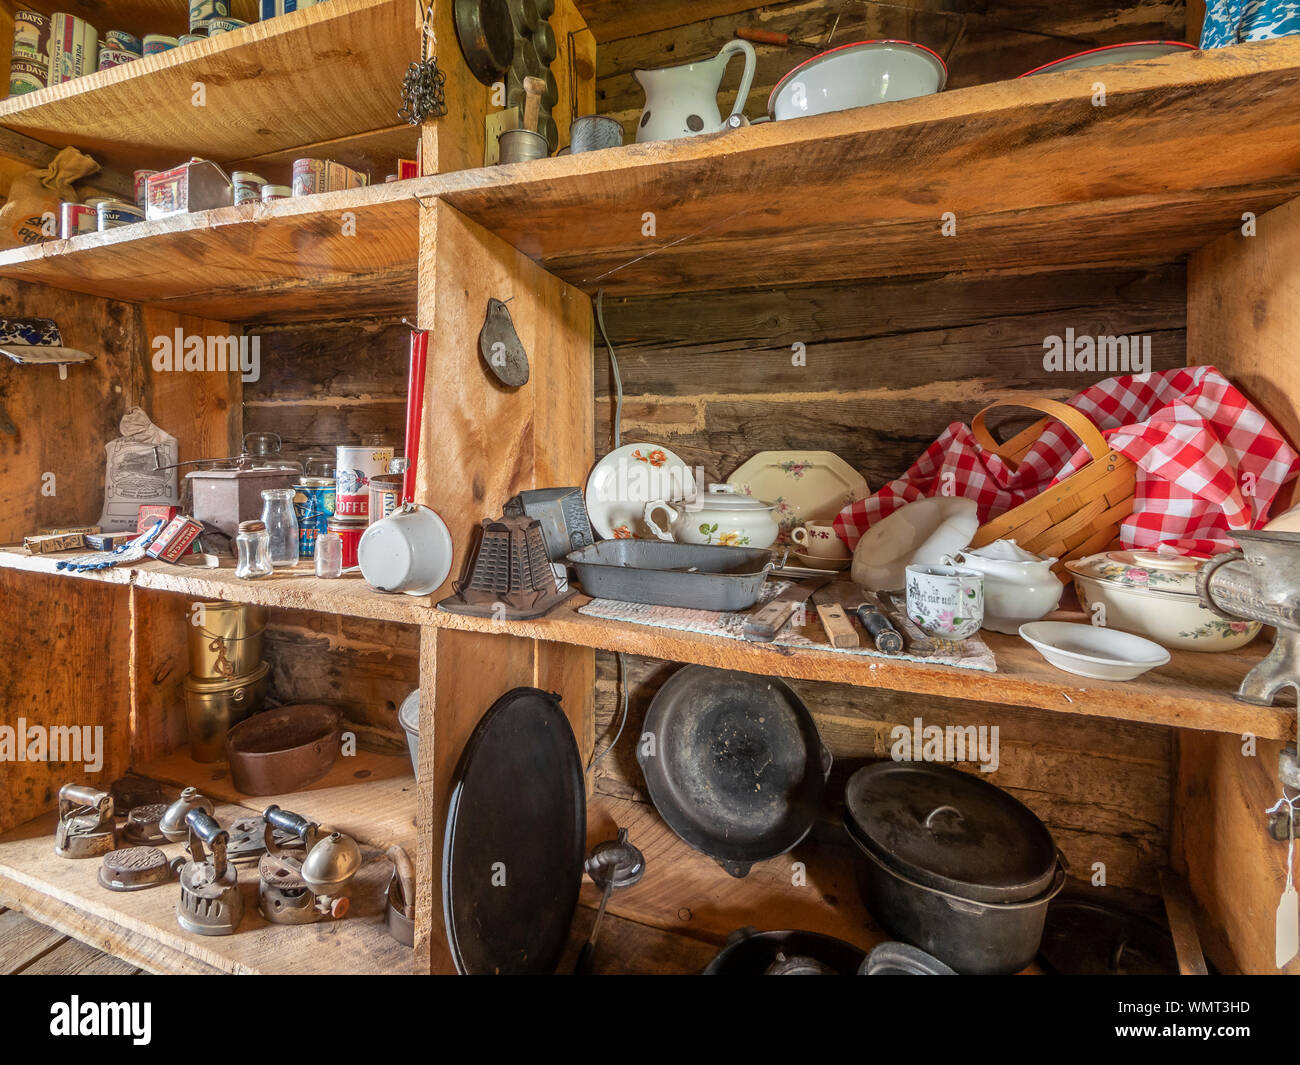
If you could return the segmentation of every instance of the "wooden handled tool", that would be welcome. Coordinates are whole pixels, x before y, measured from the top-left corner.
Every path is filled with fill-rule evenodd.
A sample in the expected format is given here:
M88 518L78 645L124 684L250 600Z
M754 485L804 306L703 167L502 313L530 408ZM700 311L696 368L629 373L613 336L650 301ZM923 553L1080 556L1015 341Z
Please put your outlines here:
M886 614L877 596L872 592L863 592L864 602L857 607L857 616L873 639L876 648L884 654L897 654L903 651L904 643L901 634L896 630Z
M839 598L835 596L832 589L824 589L814 593L813 600L819 618L826 633L830 646L837 648L856 648L860 646L860 638Z
M791 42L788 34L750 27L740 27L735 30L735 37L757 44L773 45L779 47L789 47Z
M540 101L546 90L546 82L541 78L529 76L523 79L523 87L526 97L522 128L532 131L537 132L540 109Z
M771 642L786 624L800 603L805 602L809 596L830 581L830 577L820 577L794 583L744 620L742 631L744 639L755 642Z

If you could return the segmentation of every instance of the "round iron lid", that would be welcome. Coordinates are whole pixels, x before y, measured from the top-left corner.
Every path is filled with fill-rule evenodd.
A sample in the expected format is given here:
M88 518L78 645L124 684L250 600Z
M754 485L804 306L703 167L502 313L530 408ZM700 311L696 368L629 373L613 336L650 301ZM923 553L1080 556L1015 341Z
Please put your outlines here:
M586 840L584 772L577 744L557 697L535 688L521 687L506 693L488 709L468 741L456 770L448 811L442 863L443 908L448 940L457 970L463 974L553 974L567 941L582 882Z
M1001 789L973 775L933 763L878 762L854 772L846 788L846 828L889 867L932 888L981 902L1020 902L1039 896L1051 886L1057 867L1057 851L1049 831L1032 811Z

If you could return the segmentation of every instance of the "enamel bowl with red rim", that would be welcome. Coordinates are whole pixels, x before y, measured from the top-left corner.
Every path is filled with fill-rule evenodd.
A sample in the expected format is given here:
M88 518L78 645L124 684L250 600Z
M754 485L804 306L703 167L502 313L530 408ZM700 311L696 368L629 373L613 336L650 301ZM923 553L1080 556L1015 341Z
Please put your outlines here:
M1043 65L1026 72L1021 77L1152 59L1183 51L1196 50L1194 45L1178 41L1144 41L1109 45L1087 50Z
M910 42L894 40L876 40L844 45L819 54L792 69L775 87L769 100L769 114L777 120L821 114L937 93L946 83L947 69L941 57L929 48Z

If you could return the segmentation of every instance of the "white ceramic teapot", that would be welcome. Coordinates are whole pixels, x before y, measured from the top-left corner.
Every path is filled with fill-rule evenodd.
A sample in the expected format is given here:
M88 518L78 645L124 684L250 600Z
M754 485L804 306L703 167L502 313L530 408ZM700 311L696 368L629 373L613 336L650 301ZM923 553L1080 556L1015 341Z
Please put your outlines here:
M751 43L734 38L727 42L716 56L711 59L657 70L636 70L634 76L646 93L646 103L638 125L636 142L660 141L719 131L724 123L716 99L729 61L734 54L743 54L745 66L732 115L742 115L756 70L756 55Z
M1057 608L1065 586L1050 569L1058 560L1052 557L1045 558L1022 549L1014 540L998 540L979 548L969 548L955 556L954 563L984 574L984 628L1003 633L1017 634L1022 623L1038 621Z
M707 493L690 502L656 500L645 505L644 514L646 524L659 539L688 544L767 548L775 542L779 533L779 525L774 516L774 505L757 500L740 492L736 487L728 484L711 484ZM661 525L655 518L660 511L669 519Z

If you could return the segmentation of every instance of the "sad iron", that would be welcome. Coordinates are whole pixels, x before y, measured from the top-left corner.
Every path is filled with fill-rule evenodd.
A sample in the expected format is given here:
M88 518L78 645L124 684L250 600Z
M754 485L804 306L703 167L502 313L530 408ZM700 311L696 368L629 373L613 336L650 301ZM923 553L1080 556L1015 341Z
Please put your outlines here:
M85 785L68 783L62 786L59 793L59 821L56 829L55 852L58 856L71 859L100 857L116 849L116 836L113 800L109 794Z
M345 893L361 863L360 851L355 841L345 834L323 830L317 823L273 805L264 810L266 854L259 861L259 911L272 924L305 924L329 918L338 919L346 916L351 902ZM304 857L285 854L277 838L282 832L301 841L307 850Z
M239 890L237 871L226 859L227 833L209 813L202 809L192 809L186 817L189 834L188 847L191 857L180 869L180 904L177 909L177 921L183 929L194 934L214 936L234 934L243 916L243 900ZM211 851L205 854L205 843Z

